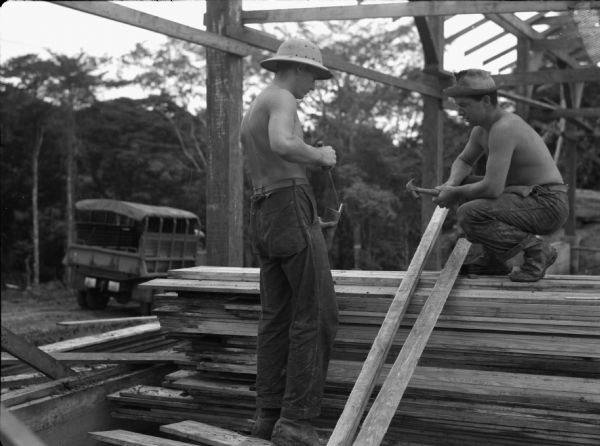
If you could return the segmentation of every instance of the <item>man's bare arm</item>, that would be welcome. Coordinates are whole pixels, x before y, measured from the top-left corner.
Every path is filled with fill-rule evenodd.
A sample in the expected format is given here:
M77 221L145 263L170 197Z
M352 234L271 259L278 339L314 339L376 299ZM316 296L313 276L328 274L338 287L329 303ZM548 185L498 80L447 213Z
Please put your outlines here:
M477 198L495 198L501 195L505 187L506 180L512 157L517 144L517 137L514 132L509 128L507 123L499 123L490 130L488 142L489 145L485 176L481 181L459 187L457 191L460 197L469 200Z
M465 147L452 164L450 174L444 185L453 186L459 186L463 181L471 172L474 164L484 151L478 141L478 133L480 129L473 129L471 133L468 141Z
M331 146L324 146L317 148L307 144L294 131L297 113L297 107L295 98L290 93L282 91L278 93L276 98L271 105L268 129L271 149L286 161L306 165L329 166L335 165L335 152Z

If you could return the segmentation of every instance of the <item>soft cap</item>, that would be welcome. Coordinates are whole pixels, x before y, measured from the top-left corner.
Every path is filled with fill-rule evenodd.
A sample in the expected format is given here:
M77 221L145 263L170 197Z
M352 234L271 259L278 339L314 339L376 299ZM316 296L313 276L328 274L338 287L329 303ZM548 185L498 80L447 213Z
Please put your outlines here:
M455 85L444 90L445 94L450 97L469 96L480 95L497 91L496 85L490 73L484 70L478 69L468 69L455 74L456 81Z

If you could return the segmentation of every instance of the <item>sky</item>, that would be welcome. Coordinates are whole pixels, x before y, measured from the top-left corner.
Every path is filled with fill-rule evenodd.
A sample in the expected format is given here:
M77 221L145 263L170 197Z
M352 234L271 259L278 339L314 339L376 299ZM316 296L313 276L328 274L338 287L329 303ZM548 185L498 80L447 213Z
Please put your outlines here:
M47 58L47 48L60 54L73 55L82 51L93 56L107 55L116 57L129 52L139 41L151 46L159 45L167 39L163 35L81 12L44 1L16 1L12 0L4 3L0 9L0 62L19 55L34 53ZM468 56L463 55L465 50L499 31L499 27L492 23L487 23L449 45L446 50L444 68L449 71L456 71L469 67L483 68L495 74L515 59L515 51L487 65L483 61L517 42L513 36L508 35ZM191 1L126 1L119 4L203 30L204 0ZM356 0L243 0L242 6L245 10L293 7L305 7L356 4ZM445 24L445 35L448 36L482 18L479 14L449 17ZM364 0L361 4L382 3L391 0Z

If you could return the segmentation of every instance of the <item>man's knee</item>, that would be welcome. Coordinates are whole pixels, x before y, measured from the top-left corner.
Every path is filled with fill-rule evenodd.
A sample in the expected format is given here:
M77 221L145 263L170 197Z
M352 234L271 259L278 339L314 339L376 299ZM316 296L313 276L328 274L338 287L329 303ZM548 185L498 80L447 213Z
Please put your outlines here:
M478 214L477 210L479 209L474 205L474 201L470 201L461 205L457 210L457 223L464 231L468 233L472 223Z

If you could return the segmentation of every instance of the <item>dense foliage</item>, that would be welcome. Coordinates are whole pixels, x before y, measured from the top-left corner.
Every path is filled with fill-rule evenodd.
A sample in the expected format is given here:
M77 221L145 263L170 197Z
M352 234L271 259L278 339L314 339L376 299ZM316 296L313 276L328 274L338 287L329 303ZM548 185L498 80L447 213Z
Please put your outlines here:
M67 237L66 210L67 179L66 146L73 145L75 158L74 199L110 198L177 207L195 212L205 222L206 124L204 50L188 43L173 41L154 51L140 45L118 62L122 78L131 73L128 80L106 80L103 73L113 61L55 55L48 61L31 55L7 61L2 65L0 90L2 137L1 182L2 192L2 281L27 282L23 277L31 274L32 250L32 165L36 136L43 129L38 172L41 281L59 277ZM420 235L420 203L404 193L404 186L411 177L419 181L421 163L422 105L419 95L338 72L333 81L324 83L300 105L308 142L324 141L337 149L338 165L332 173L337 191L345 206L331 258L334 268L405 269ZM301 28L299 32L357 63L392 75L417 78L422 63L416 30L402 22L373 23L333 24L324 38ZM581 162L578 169L579 187L598 188L600 181L597 139L588 138L578 146ZM447 116L444 128L446 168L461 149L468 132L455 116ZM270 77L252 56L245 65L245 106ZM335 199L328 173L316 170L310 174L321 209L334 206ZM119 98L99 101L99 95L127 83L138 86L147 96L142 99ZM584 107L599 107L597 85L591 94L584 94ZM248 248L245 262L250 267L256 264ZM285 38L287 30L274 30ZM251 190L246 178L247 196Z

